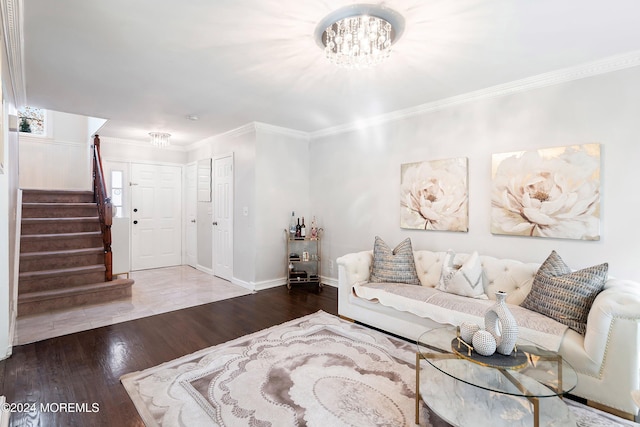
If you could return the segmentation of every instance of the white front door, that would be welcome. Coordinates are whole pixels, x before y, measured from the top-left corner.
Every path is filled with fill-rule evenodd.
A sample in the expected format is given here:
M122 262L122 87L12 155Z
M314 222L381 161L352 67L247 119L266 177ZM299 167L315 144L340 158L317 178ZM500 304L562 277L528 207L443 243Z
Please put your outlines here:
M188 165L185 169L185 213L184 217L185 223L185 263L193 267L197 267L197 226L196 222L197 214L197 176L196 163Z
M181 193L181 167L131 163L131 187L132 201L131 205L132 235L131 249L132 253L131 270L137 270L180 265L182 256L181 217L182 198Z
M233 166L233 155L213 158L213 263L214 275L230 281L233 276Z

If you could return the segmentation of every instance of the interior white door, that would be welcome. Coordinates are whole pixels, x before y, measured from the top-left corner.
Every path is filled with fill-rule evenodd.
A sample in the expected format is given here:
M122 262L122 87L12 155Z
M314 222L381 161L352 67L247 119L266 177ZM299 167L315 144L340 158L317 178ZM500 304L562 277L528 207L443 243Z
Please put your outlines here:
M180 265L182 256L181 209L182 205L181 186L181 167L175 166L141 164L131 163L131 186L132 201L131 205L132 237L131 246L132 256L131 269L137 270Z
M185 263L193 267L197 267L197 226L196 222L197 218L197 167L195 163L188 165L185 169L185 222L184 226L185 230Z
M230 281L233 276L233 165L233 155L213 158L213 244L212 246L214 275Z

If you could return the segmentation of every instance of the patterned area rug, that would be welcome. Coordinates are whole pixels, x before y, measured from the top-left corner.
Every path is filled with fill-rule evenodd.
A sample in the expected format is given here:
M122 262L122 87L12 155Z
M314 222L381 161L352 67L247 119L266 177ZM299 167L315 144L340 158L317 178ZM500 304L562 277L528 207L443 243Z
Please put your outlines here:
M124 375L121 380L147 426L177 427L212 426L414 426L415 394L415 345L343 320L323 312L318 312L175 360L143 371ZM620 419L568 401L579 427L608 426L638 426ZM421 410L421 426L449 426L423 406Z

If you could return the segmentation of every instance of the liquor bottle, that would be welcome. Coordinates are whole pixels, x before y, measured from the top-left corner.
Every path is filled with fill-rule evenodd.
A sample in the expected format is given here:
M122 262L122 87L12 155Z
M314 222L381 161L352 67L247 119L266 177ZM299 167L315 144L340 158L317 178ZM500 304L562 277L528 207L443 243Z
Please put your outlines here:
M306 237L306 227L304 221L304 217L302 217L301 232L301 237Z
M300 220L298 217L297 224L295 230L295 237L297 238L301 237L301 229Z
M294 211L292 211L290 222L289 231L290 237L293 238L295 237L296 230L296 226L295 215Z

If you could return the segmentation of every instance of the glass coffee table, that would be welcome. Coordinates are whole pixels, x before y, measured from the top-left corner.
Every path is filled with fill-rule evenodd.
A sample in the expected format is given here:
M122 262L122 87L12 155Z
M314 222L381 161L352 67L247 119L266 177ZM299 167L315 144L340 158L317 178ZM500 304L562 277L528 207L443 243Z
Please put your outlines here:
M511 356L498 355L487 357L480 356L463 345L458 345L456 328L451 326L426 331L417 339L416 368L416 424L419 423L420 398L442 419L455 426L525 426L529 427L556 426L577 426L574 418L562 399L562 395L574 389L577 383L577 376L573 368L558 353L542 349L521 339Z

